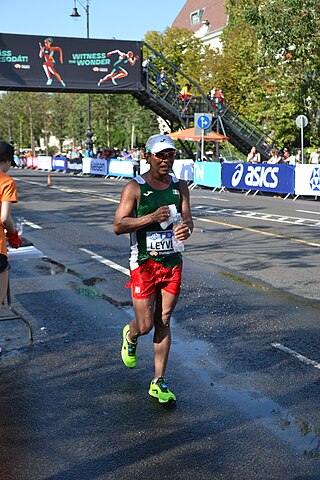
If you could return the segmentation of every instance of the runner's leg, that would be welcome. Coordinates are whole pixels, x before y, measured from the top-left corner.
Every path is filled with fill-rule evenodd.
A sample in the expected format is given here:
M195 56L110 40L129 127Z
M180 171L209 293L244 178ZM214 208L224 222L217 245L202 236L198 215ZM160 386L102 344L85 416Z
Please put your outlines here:
M173 295L163 290L157 290L156 305L154 316L154 323L155 329L153 343L154 341L154 365L155 367L154 380L164 376L169 354L171 342L171 338L170 321L171 315L178 301L179 295Z
M155 293L148 298L144 299L137 299L133 298L133 306L135 314L135 319L130 322L130 332L128 336L129 341L133 342L140 336L145 335L149 333L153 327L154 323L154 311Z

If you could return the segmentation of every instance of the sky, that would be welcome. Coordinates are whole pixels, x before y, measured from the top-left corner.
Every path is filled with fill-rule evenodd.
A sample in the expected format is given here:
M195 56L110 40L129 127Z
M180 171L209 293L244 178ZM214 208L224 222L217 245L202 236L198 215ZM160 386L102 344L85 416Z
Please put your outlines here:
M145 34L152 30L163 32L167 26L171 26L178 13L186 2L185 0L89 0L89 12L90 38L95 38L129 40L142 40ZM76 5L81 18L75 20L70 16L74 6L74 0L0 0L1 22L0 33L7 33L26 34L35 35L72 37L86 37L87 33L86 18L86 12L78 0L76 0ZM80 0L83 5L87 6L87 0Z

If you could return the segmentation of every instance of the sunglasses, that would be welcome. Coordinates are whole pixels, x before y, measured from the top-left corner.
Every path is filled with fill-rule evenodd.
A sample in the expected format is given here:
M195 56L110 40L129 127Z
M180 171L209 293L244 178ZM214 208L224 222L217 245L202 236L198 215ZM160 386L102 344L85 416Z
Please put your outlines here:
M153 155L162 160L165 159L174 159L176 155L176 151L171 151L169 152L163 152L153 153Z

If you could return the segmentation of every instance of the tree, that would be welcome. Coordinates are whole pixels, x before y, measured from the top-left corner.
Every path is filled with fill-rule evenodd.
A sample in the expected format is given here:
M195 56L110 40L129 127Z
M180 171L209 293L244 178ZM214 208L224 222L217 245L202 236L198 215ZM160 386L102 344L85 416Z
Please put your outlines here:
M316 0L274 0L270 2L263 0L229 0L227 6L229 17L228 25L223 35L223 58L231 60L225 64L237 62L247 41L245 37L238 34L238 42L234 41L239 30L250 31L255 41L252 45L252 56L250 61L252 68L252 80L249 84L250 90L250 108L237 95L237 88L226 86L228 97L238 105L241 111L246 111L252 121L267 118L270 128L276 130L276 139L279 144L295 143L299 135L294 123L295 116L302 113L308 114L311 135L319 137L320 111L320 99L319 76L320 69L319 50L319 33L320 9ZM224 63L221 69L228 84L232 85L232 79ZM238 61L237 72L245 73ZM255 72L260 74L257 79Z
M182 72L190 77L194 82L207 84L208 74L207 65L205 61L206 57L212 55L212 50L207 46L189 30L185 29L179 29L175 27L171 27L166 29L163 33L153 31L146 34L145 39L147 43L175 66L179 68ZM152 60L160 71L164 66L159 57ZM178 74L175 80L182 87L185 82L185 78Z

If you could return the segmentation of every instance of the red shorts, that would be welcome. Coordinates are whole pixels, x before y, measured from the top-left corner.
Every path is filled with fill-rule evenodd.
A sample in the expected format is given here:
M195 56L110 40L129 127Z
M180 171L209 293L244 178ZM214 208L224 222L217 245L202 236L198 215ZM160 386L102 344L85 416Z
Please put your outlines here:
M127 286L131 286L133 299L143 299L148 298L155 292L157 287L173 295L179 295L181 287L182 269L182 264L169 268L164 267L159 263L149 259L137 268L130 272L131 280Z

